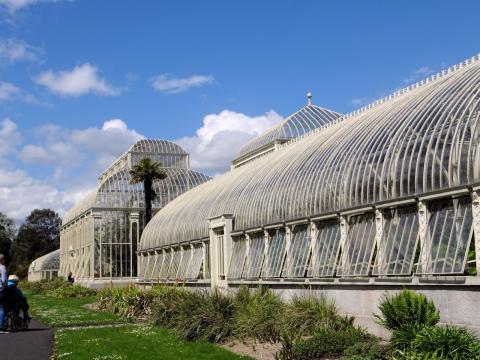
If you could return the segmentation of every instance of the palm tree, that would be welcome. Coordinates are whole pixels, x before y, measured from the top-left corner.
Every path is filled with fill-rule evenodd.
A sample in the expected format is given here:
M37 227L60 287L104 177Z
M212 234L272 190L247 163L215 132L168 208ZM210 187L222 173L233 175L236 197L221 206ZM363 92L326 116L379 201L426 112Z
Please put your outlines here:
M154 180L161 180L166 179L167 175L166 171L162 168L162 164L159 162L153 161L149 158L143 158L135 165L134 165L130 171L131 178L130 180L130 184L136 184L142 182L144 187L145 207L145 225L149 222L152 216L152 202L155 198L156 194L152 186Z

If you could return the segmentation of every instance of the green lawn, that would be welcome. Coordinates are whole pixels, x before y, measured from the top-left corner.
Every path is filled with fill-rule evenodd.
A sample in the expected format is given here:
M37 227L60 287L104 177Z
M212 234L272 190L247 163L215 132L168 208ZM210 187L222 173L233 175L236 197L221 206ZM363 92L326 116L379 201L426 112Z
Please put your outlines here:
M179 340L166 329L144 325L126 325L116 327L90 328L74 330L64 329L58 329L56 333L56 352L58 359L109 359L122 360L126 359L147 360L160 359L164 360L175 359L204 359L221 360L248 359L232 353L211 343L203 342L187 342Z
M88 309L83 305L94 303L94 297L60 299L43 295L34 295L28 292L24 292L28 299L32 316L36 319L56 329L55 334L55 349L56 359L95 359L99 360L152 359L160 359L165 360L172 359L223 359L247 359L234 354L216 345L206 342L189 342L181 341L168 330L144 324L134 324L128 323L117 315ZM88 326L100 326L105 324L105 327L81 327Z
M55 328L64 327L109 324L124 322L126 321L114 314L94 311L84 307L85 304L91 304L96 300L92 297L84 298L75 298L59 299L43 295L32 295L25 291L30 307L30 312L34 318L43 323Z

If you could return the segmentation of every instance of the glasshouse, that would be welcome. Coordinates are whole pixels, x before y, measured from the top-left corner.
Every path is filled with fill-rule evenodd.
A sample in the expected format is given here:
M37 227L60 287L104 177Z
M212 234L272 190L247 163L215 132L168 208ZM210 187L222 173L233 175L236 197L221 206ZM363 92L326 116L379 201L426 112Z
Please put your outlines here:
M56 250L34 260L30 265L28 271L28 281L33 282L44 280L51 280L59 276L58 275L60 264L60 250Z
M70 271L76 280L91 286L102 286L105 280L115 281L119 283L131 281L137 274L137 256L138 242L144 227L144 192L142 183L130 184L131 177L129 171L144 157L160 162L168 177L162 180L154 180L153 186L156 196L152 204L153 211L157 211L184 192L209 180L208 176L189 169L189 155L178 145L169 141L144 139L139 141L100 175L97 188L78 203L64 216L61 232L60 259L60 274L66 277Z
M480 317L467 311L475 302L475 289L480 289L476 275L480 263L480 195L480 57L477 56L406 88L350 114L344 115L314 107L321 124L308 130L307 113L313 114L310 104L290 119L289 128L302 129L296 136L282 137L281 125L247 144L232 163L232 170L185 193L161 209L144 229L139 248L140 258L139 282L145 285L157 282L183 282L187 285L208 287L235 288L242 284L251 285L266 284L288 296L305 291L327 291L345 312L370 320L379 298L385 291L410 286L426 292L443 305L448 320L474 326L480 325ZM447 288L453 291L444 293L436 291Z

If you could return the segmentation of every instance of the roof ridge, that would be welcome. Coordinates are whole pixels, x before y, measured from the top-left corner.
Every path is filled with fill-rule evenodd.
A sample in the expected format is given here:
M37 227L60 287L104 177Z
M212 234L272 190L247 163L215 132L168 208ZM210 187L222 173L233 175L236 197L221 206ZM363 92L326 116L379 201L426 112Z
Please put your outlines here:
M400 89L382 98L376 100L358 109L339 117L335 120L324 125L307 132L280 145L281 148L285 147L291 144L331 126L362 113L397 98L414 90L424 86L442 78L465 67L480 61L480 53L463 61L453 65L415 83Z
M336 111L331 110L314 104L306 104L299 109L293 113L284 118L274 125L265 131L251 139L242 146L236 154L234 159L232 161L243 157L251 152L251 150L243 152L248 146L255 143L258 139L263 137L269 134L277 134L277 136L282 139L294 139L290 137L285 137L285 127L290 126L289 122L293 120L297 117L302 115L305 110L310 116L317 111L324 116L330 116L328 115L324 115L330 113L336 115L335 117L341 116L342 114Z

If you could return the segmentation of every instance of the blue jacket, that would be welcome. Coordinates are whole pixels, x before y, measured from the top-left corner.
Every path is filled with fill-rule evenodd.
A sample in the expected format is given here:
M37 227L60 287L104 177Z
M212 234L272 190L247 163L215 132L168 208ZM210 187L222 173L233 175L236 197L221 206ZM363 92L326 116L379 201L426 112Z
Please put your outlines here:
M19 288L18 288L16 283L13 281L8 280L7 282L8 290L11 294L14 294L14 298L16 299L23 298L23 294Z

